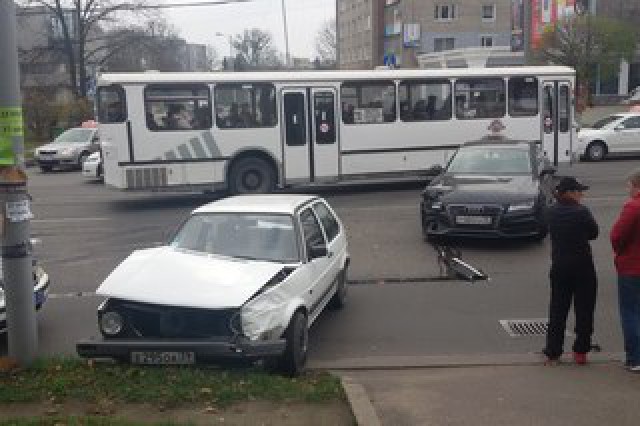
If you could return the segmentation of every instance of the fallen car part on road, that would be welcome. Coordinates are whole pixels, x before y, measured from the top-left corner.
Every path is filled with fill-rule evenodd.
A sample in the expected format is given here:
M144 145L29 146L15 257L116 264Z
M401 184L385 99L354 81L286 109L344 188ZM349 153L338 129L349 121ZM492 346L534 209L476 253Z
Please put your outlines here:
M450 246L434 243L432 241L432 245L437 254L438 263L442 277L447 277L450 279L463 279L472 282L489 280L489 276L481 270L465 262L461 258L461 254L460 250Z

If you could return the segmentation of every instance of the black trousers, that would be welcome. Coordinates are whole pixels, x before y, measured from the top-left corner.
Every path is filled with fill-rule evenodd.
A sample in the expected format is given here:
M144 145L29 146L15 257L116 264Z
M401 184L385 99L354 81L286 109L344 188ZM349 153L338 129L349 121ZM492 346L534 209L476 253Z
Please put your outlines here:
M575 315L575 329L576 339L573 346L573 351L579 353L588 353L591 348L591 338L593 331L594 314L597 289L597 279L595 269L592 260L588 259L583 262L566 264L553 264L550 272L551 290L551 296L549 312L549 322L545 349L544 354L553 359L562 356L567 316L573 299Z

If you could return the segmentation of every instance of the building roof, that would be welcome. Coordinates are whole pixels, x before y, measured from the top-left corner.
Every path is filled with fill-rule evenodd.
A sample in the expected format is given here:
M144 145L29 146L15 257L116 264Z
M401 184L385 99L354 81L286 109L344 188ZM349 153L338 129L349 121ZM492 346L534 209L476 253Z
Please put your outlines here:
M229 197L209 203L194 210L191 214L210 213L265 213L288 214L294 214L298 208L312 200L320 198L312 195L282 194L269 194L267 195L245 195Z

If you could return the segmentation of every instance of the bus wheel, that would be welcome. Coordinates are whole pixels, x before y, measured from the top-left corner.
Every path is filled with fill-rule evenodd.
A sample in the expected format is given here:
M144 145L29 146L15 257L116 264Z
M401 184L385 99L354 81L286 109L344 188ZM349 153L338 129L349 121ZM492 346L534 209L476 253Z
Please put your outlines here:
M233 165L229 175L229 190L234 194L257 193L267 193L272 192L275 186L275 174L270 164L262 158L255 157L243 158L239 160Z

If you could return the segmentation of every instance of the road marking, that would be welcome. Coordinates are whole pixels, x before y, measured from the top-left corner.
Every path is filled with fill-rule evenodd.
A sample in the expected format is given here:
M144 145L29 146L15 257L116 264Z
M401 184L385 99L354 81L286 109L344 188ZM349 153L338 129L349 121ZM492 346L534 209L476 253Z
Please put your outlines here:
M30 222L34 223L57 223L80 222L103 221L113 220L111 218L99 217L80 217L76 218L67 218L45 219L35 219Z

